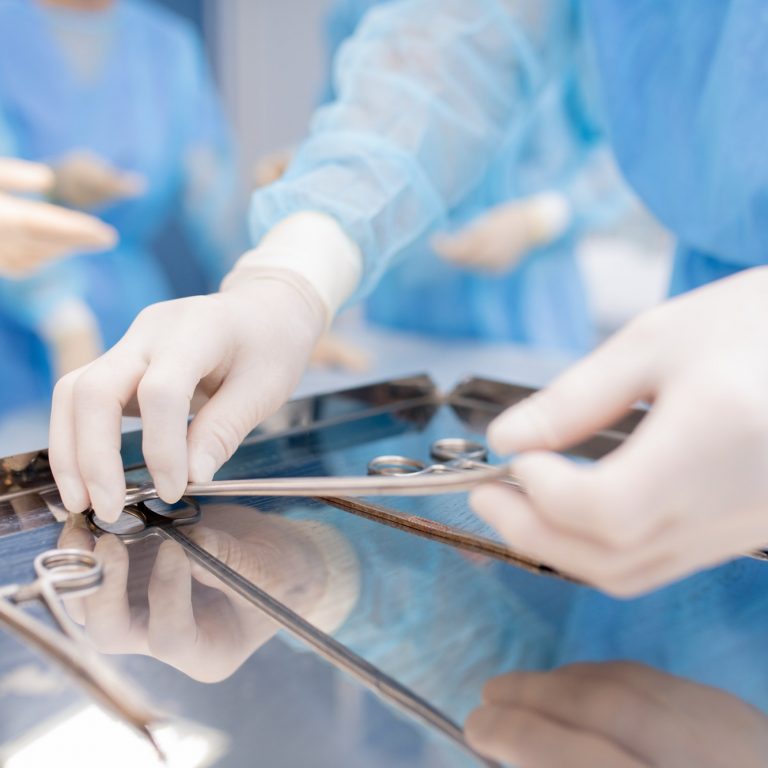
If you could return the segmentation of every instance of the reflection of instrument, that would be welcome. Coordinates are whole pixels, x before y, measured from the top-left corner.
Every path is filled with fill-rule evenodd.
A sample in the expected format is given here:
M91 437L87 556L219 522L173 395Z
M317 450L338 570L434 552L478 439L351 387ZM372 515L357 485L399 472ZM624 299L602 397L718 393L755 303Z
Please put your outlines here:
M479 756L465 743L462 728L425 700L310 623L183 534L179 527L197 523L201 518L201 510L191 499L184 499L189 505L168 514L157 514L144 503L128 506L115 524L107 524L97 520L92 512L86 513L89 526L95 534L111 533L130 543L155 535L178 543L190 558L297 638L303 641L331 663L344 669L355 678L385 699L441 732L485 766L498 765Z
M74 549L47 550L35 558L34 566L37 577L32 583L8 585L0 588L0 622L63 667L102 704L148 739L160 752L148 727L157 719L129 684L116 673L87 642L66 612L60 598L84 596L91 593L101 585L103 572L99 560L90 552ZM19 605L34 600L40 602L59 628L60 633L27 614Z
M347 477L309 477L263 478L213 481L205 483L190 483L187 487L185 493L192 496L282 496L311 497L408 496L430 495L468 491L479 483L500 480L512 480L508 466L465 461L457 458L445 465L434 465L427 467L418 463L419 471L407 471L407 467L415 463L401 457L384 456L373 460L369 466L392 459L400 461L404 471L396 472L382 471L370 472L369 476ZM137 488L129 489L126 494L126 506L159 498L153 484L146 484Z

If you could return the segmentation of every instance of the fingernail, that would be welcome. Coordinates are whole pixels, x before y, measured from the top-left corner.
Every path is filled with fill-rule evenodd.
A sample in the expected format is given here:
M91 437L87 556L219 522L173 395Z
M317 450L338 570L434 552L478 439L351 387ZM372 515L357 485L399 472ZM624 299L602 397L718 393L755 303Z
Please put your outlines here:
M160 498L167 503L172 504L176 503L181 497L184 491L184 484L182 480L181 484L178 479L167 473L158 472L153 474L152 478L156 489Z
M201 453L190 457L189 468L189 474L191 482L208 482L212 480L214 475L220 465L214 457L206 453Z
M75 513L83 512L88 506L88 498L84 489L81 484L71 478L63 477L57 478L57 485L62 502L68 512Z
M119 517L122 511L121 498L116 496L113 490L107 490L97 485L89 487L89 493L92 507L97 517L103 521L109 523L115 522Z

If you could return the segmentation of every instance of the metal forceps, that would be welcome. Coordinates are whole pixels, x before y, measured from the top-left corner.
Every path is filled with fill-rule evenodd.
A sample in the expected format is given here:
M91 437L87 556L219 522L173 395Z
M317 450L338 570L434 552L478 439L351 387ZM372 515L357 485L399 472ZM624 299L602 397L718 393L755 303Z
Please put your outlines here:
M157 752L162 755L149 728L158 719L130 684L117 674L87 642L78 627L66 612L61 597L86 596L100 587L103 576L102 564L92 552L76 549L52 549L39 554L34 561L36 580L26 584L13 584L0 587L0 620L5 626L69 672L93 697L150 741ZM57 626L59 632L27 613L19 606L35 599L45 607Z
M239 480L223 480L188 484L185 493L190 496L269 496L324 497L402 496L432 495L467 491L479 483L496 480L513 481L507 464L492 465L486 462L487 453L484 447L478 443L460 438L437 440L432 446L433 456L445 462L427 467L422 463L399 456L381 456L369 463L369 476L260 478ZM148 483L126 491L125 507L159 498L153 483ZM371 466L386 465L387 460L398 464L400 471L372 471Z
M487 462L488 452L484 444L465 438L445 438L434 441L430 448L430 456L436 463L428 465L421 460L409 458L401 455L385 455L374 458L368 464L368 474L373 475L391 477L412 477L462 472L468 470L484 472L498 467ZM522 488L508 471L504 476L495 478L515 487Z
M316 627L203 548L180 530L183 526L195 524L201 520L202 512L194 500L185 497L183 501L188 508L161 514L154 511L144 502L126 506L117 523L108 524L98 520L92 510L86 512L86 521L94 534L112 533L128 543L155 536L174 541L182 547L189 558L215 576L224 584L331 663L346 671L367 687L421 721L438 730L481 764L490 768L500 768L498 764L475 753L466 743L462 728L428 702Z

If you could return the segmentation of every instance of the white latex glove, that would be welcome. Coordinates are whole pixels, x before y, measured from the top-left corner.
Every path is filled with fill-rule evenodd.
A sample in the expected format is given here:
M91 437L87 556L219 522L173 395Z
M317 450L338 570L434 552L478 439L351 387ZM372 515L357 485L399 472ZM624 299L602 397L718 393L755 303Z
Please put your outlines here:
M102 586L91 596L67 600L67 608L72 618L79 622L99 650L106 653L130 653L150 655L203 682L219 681L231 675L251 654L276 634L280 627L249 602L220 582L214 575L188 559L179 543L165 541L158 549L134 544L129 550L115 535L103 535L96 542L77 516L70 516L59 538L58 546L94 550L106 567ZM201 547L324 632L336 630L356 604L359 590L359 566L352 550L340 534L327 525L312 521L297 521L229 504L205 506L203 524L185 529L185 534Z
M752 269L675 299L645 313L544 390L503 413L488 428L488 443L500 454L524 452L513 464L527 496L498 484L477 488L470 497L474 509L514 547L616 595L635 595L768 543L768 267ZM622 446L595 464L577 464L556 454L615 422L632 404L640 400L654 403L647 417Z
M106 521L115 521L124 505L125 482L119 449L121 416L135 398L143 421L143 456L160 496L171 504L180 498L188 481L208 481L250 431L284 402L295 387L327 322L356 284L360 256L335 222L318 214L299 214L277 226L255 251L243 257L217 294L187 298L153 305L141 312L121 341L95 362L64 377L54 391L49 454L51 467L67 510L80 512L90 506ZM187 428L192 398L209 398ZM273 264L290 265L278 270Z
M565 197L558 193L546 193L537 196L511 201L493 208L470 223L456 234L436 236L431 243L435 252L447 261L459 266L493 272L505 272L512 269L533 249L553 242L563 235L568 228L572 217L570 205Z
M485 757L522 768L595 768L603 765L612 768L678 768L685 765L701 768L757 768L764 765L768 741L768 720L760 711L723 691L675 677L643 665L626 662L573 664L550 672L515 672L488 681L483 691L483 705L470 715L464 728L468 742Z
M145 177L137 173L122 171L95 154L86 150L76 150L67 155L54 166L55 181L52 191L52 198L73 208L88 209L106 205L117 201L138 197L146 192L147 184Z
M70 211L42 202L15 197L9 193L46 194L53 183L53 175L46 166L8 158L0 158L0 277L21 277L31 274L46 263L62 257L73 251L97 251L113 247L118 239L114 229L95 218L79 212Z

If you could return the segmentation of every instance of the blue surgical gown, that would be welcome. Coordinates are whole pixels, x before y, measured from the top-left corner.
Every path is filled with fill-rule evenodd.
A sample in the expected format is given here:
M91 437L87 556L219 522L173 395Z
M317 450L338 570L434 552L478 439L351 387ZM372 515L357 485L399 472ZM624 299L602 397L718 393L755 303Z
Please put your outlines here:
M231 141L204 60L201 44L191 27L165 10L141 0L121 0L107 12L54 11L30 0L1 0L0 5L0 98L19 157L54 163L72 150L87 149L119 168L144 175L149 184L142 197L112 203L91 211L119 230L120 246L108 253L79 255L57 264L26 281L0 281L0 345L5 344L1 408L9 408L48 394L51 384L44 351L36 330L56 302L73 295L85 301L97 318L105 345L115 344L144 305L173 297L170 283L153 249L154 240L173 218L180 222L200 267L212 288L245 246L246 234ZM76 56L61 45L61 32L79 34L99 66L88 77L77 70L83 51ZM30 371L35 385L28 387Z
M311 134L285 179L255 198L253 216L258 232L292 211L315 208L333 215L361 246L365 261L364 286L371 287L393 260L419 246L491 165L509 124L573 65L578 51L563 0L506 3L498 0L412 0L376 10L341 52L338 65L339 100L316 116ZM679 239L672 291L686 290L732 272L768 262L768 103L764 97L768 71L768 8L762 0L633 0L583 0L586 27L597 62L599 90L606 130L624 174L651 210ZM762 666L743 670L739 658L764 659L766 600L758 562L742 560L700 574L632 602L617 601L575 586L566 624L557 630L556 662L622 657L642 661L725 688L767 710L768 691ZM662 643L648 643L651 636L664 638Z
M575 240L584 228L606 219L624 207L630 197L618 179L597 195L585 181L600 165L602 139L590 53L581 34L581 18L574 9L563 5L559 21L573 45L575 65L538 92L523 95L514 116L500 100L497 106L512 120L472 126L472 114L451 116L451 120L467 119L466 139L491 142L499 147L482 158L476 168L461 167L449 173L450 190L427 190L417 168L395 167L404 147L385 146L381 132L377 149L370 144L379 114L375 110L372 124L349 131L346 126L366 85L381 94L375 106L366 95L365 107L382 108L380 128L386 130L387 99L402 106L401 120L413 122L407 145L414 150L422 140L428 142L421 149L436 155L454 141L449 135L427 140L428 119L439 119L437 98L427 91L409 92L404 78L372 62L394 12L392 3L379 0L343 0L334 7L328 21L329 46L333 54L352 36L366 12L374 8L352 46L343 48L334 80L325 87L325 99L338 101L318 115L310 141L299 154L285 184L258 196L254 223L257 235L295 205L295 193L301 194L301 177L316 170L328 154L340 151L351 175L367 168L366 156L382 160L369 170L392 175L377 180L375 188L355 186L354 209L333 210L345 226L358 217L369 217L373 227L389 187L393 201L402 200L383 221L379 243L365 242L375 275L381 263L394 262L365 304L369 320L390 327L443 336L504 340L581 353L593 343L592 325L574 252ZM534 250L515 271L501 276L451 266L432 253L426 236L438 226L454 230L498 203L554 189L567 196L578 216L569 232L552 245ZM401 48L404 56L425 50L428 46L412 39ZM526 34L532 22L522 19L509 36ZM324 207L326 200L320 183L312 203ZM496 95L466 93L469 101ZM413 184L412 194L396 188Z

